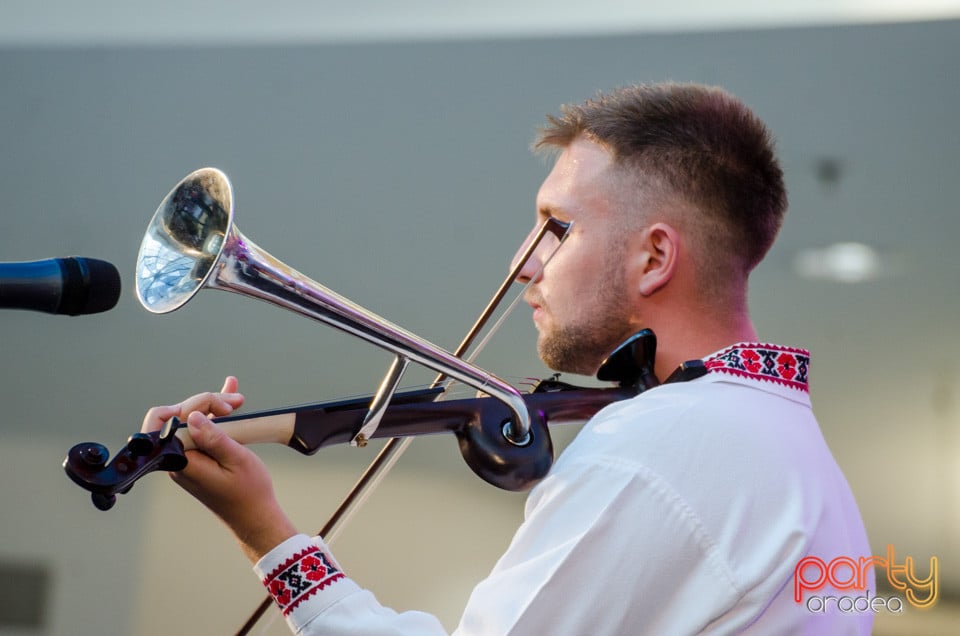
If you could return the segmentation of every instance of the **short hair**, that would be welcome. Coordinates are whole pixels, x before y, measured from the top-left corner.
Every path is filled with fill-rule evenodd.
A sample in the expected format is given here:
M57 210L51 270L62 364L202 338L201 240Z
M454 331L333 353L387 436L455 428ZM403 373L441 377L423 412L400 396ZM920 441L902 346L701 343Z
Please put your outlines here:
M743 103L723 89L695 84L665 83L620 88L580 104L563 106L559 116L550 115L534 143L535 150L565 148L582 135L605 146L619 164L653 177L706 214L706 225L725 228L727 235L717 246L730 250L745 275L762 260L774 242L787 206L787 199L782 172L774 150L774 141L766 126Z

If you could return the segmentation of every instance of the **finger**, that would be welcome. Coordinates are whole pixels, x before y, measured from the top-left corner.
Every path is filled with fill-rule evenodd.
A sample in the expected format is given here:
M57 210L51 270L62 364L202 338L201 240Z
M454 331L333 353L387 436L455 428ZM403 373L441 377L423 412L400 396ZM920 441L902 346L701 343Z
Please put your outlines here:
M146 414L142 424L141 431L146 433L160 429L166 421L175 416L184 418L194 411L200 411L211 416L221 416L228 415L243 404L244 396L237 392L238 382L234 376L228 376L220 393L207 392L194 395L176 405L152 407Z
M243 394L238 391L238 379L234 376L226 376L220 395L221 399L228 404L232 410L236 410L243 405L245 398ZM222 415L226 413L218 413Z
M238 393L238 379L234 376L226 376L223 387L221 390L221 393Z
M181 412L181 404L166 406L157 406L149 409L144 418L140 432L148 433L160 429L166 421L175 416L180 416Z
M243 398L242 394L236 393L219 393L207 392L192 396L180 403L182 415L182 417L186 417L192 412L196 411L213 416L230 414L236 408L243 404Z

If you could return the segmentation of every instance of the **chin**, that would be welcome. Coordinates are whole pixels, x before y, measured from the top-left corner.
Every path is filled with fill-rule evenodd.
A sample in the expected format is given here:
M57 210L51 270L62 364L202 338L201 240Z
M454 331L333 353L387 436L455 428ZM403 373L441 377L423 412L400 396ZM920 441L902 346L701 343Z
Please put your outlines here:
M538 353L541 360L548 368L556 372L592 376L600 366L602 359L598 360L588 359L584 356L571 355L573 352L565 351L559 351L549 346L549 342L546 346L542 345L538 346Z
M547 367L558 372L589 376L593 376L606 358L624 340L612 338L609 334L596 334L595 332L578 329L548 331L540 330L537 344L539 357Z

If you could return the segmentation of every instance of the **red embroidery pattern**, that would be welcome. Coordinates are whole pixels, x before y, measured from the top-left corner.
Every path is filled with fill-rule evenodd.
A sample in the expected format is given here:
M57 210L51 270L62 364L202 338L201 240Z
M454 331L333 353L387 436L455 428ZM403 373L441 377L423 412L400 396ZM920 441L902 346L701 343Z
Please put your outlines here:
M752 343L735 345L707 359L704 365L712 372L721 372L766 381L770 381L809 393L808 378L810 355L806 350L767 344Z
M269 574L262 582L276 602L285 616L295 609L301 602L338 580L344 578L344 574L334 566L332 559L315 545L295 554Z

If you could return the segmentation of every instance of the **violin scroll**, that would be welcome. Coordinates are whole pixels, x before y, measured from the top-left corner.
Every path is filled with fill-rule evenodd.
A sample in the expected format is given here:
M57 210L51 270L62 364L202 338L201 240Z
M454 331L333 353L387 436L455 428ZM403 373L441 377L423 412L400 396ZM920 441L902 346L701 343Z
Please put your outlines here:
M130 436L126 445L111 460L108 448L96 442L85 442L72 446L62 464L67 475L77 484L90 492L93 503L99 510L109 510L116 502L116 495L128 492L139 478L153 471L181 471L188 465L183 446L174 433L182 425L177 418L172 418L161 430L150 433L138 433Z

